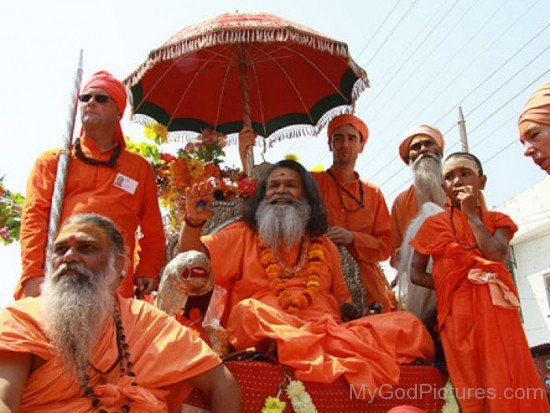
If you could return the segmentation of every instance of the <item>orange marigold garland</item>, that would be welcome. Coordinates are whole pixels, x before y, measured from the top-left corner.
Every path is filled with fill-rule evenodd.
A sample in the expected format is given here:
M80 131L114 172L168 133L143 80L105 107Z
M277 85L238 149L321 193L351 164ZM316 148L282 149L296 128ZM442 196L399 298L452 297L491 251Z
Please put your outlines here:
M260 261L265 270L269 283L271 289L277 297L281 308L291 314L298 315L300 311L310 305L318 293L320 286L320 273L325 257L325 253L322 242L319 238L315 238L311 242L307 242L303 245L300 260L297 266L291 268L272 252L270 248L260 241L259 246ZM285 279L293 277L304 265L307 277L306 286L303 292L297 295L293 295L285 289Z

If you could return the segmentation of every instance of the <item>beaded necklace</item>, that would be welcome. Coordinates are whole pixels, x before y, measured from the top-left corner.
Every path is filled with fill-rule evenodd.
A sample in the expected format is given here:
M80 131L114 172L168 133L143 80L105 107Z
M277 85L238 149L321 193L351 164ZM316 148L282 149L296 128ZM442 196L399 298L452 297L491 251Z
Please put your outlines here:
M277 297L281 308L291 314L299 315L301 310L305 308L311 304L316 296L320 287L320 271L324 264L325 254L322 242L319 238L315 238L310 242L308 241L301 246L301 254L306 258L300 259L298 265L293 268L292 275L284 274L284 269L289 266L275 253L259 239L259 249L260 261L266 272L270 288ZM302 293L293 296L285 287L285 280L295 275L306 264L305 271L307 275L306 286Z
M119 365L120 371L120 377L126 375L130 377L135 377L136 375L133 369L133 364L130 360L129 346L126 342L126 338L120 315L117 309L115 307L113 316L115 324L118 356L114 363L107 370L103 371L99 369L88 360L86 365L90 367L96 372L99 373L102 380L106 382L108 374L112 372L117 365ZM97 409L99 413L109 413L101 405L100 401L94 394L93 390L90 386L91 379L84 368L84 373L81 378L81 382L80 384L84 391L85 396L91 399L91 404L93 409ZM129 400L121 406L122 413L127 413L130 411ZM132 386L136 386L138 384L132 381Z
M102 161L87 157L83 152L81 147L80 138L78 138L75 142L74 148L76 157L83 162L89 165L95 166L99 166L114 167L118 158L121 155L122 145L118 143L109 159L105 161Z
M352 193L345 188L337 179L334 175L330 169L326 171L329 176L333 179L336 185L339 199L342 206L347 212L355 212L364 207L364 191L363 186L360 180L358 182L358 187L360 196L359 199ZM344 202L342 192L351 198L357 204L357 208L348 208Z

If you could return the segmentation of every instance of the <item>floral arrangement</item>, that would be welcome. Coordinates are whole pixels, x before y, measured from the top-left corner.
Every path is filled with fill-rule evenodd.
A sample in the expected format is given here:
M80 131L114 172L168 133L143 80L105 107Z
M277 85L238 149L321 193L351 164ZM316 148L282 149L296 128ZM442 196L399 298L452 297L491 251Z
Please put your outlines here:
M161 147L168 139L168 132L166 127L155 122L144 127L144 136L154 143L145 142L137 143L126 137L127 149L143 156L151 163L155 171L159 197L162 206L169 211L170 229L174 231L178 230L185 214L185 206L184 197L185 189L204 180L210 180L215 189L214 195L216 200L233 200L236 196L249 197L255 192L255 182L246 178L239 170L219 167L225 155L223 148L226 146L226 136L213 130L206 130L193 142L189 142L183 149L179 149L176 155L162 152Z
M291 403L293 411L297 413L317 413L317 410L310 396L307 392L303 383L298 380L290 380L288 385L286 388L286 393ZM286 407L286 402L281 401L280 398L284 384L287 379L285 379L281 384L279 394L275 397L267 397L265 401L264 406L261 411L261 413L282 413Z
M6 189L3 182L4 177L0 177L0 241L3 245L7 245L19 239L21 219L22 207L25 198L19 193L12 192Z
M317 237L310 242L305 242L302 247L302 251L299 263L296 269L284 268L285 264L272 250L261 241L259 247L260 261L265 270L269 283L271 289L277 297L280 307L290 314L299 315L301 310L307 307L313 301L317 294L320 287L320 278L319 273L324 265L325 254L322 242ZM306 286L301 294L293 295L286 290L284 278L287 278L301 269L304 265L307 276Z

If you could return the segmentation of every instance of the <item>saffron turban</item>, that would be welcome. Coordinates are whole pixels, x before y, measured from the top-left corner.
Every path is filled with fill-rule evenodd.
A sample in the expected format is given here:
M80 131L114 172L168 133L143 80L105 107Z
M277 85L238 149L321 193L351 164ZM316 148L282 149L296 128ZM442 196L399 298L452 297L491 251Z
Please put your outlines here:
M532 121L541 124L550 125L550 82L548 82L543 84L536 90L533 93L529 98L519 118L518 123L521 138L524 133L522 125L523 121Z
M124 113L127 97L126 90L123 84L106 71L101 71L94 73L81 90L86 91L91 88L100 88L106 91L115 103L121 115Z
M443 136L439 129L434 126L426 124L421 124L414 127L405 134L402 141L399 146L399 154L402 160L407 164L409 164L409 156L410 144L413 138L418 135L424 135L430 137L435 142L439 149L441 153L443 153L445 144Z
M109 94L109 95L114 101L121 116L123 115L126 105L127 97L126 90L123 84L106 71L100 71L95 73L94 73L82 89L84 92L91 88L98 88L102 89ZM122 147L125 147L125 143L124 138L120 124L118 121L114 134L115 139L121 143Z
M341 126L349 125L355 128L361 135L363 141L366 142L369 133L367 125L363 121L357 117L353 115L349 114L344 114L337 116L331 120L328 126L327 131L329 142L332 135L335 129Z

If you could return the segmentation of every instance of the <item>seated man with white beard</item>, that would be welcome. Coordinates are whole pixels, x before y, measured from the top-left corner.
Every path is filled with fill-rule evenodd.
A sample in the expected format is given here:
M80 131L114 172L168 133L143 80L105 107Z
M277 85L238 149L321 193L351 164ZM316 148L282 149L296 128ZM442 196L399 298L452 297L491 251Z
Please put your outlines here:
M64 412L176 412L192 385L210 395L212 411L238 412L240 407L240 388L230 373L206 344L173 319L145 302L121 297L116 292L128 261L124 248L124 240L112 221L97 214L81 214L70 217L62 226L53 247L41 297L21 299L0 313L0 411Z
M395 312L361 318L343 323L341 309L352 307L350 295L344 280L336 247L324 234L329 226L315 181L299 163L285 159L269 167L258 183L257 192L247 206L243 221L233 224L214 234L200 238L202 225L214 212L207 206L213 200L213 188L205 182L186 190L186 218L179 237L181 251L199 250L209 254L216 282L229 290L229 299L223 321L228 331L230 342L236 350L254 346L260 349L270 348L275 344L279 362L295 368L296 379L329 383L342 375L355 386L364 386L374 393L383 384L397 385L399 378L398 363L412 363L415 359L432 359L433 345L428 333L420 321L409 313Z

